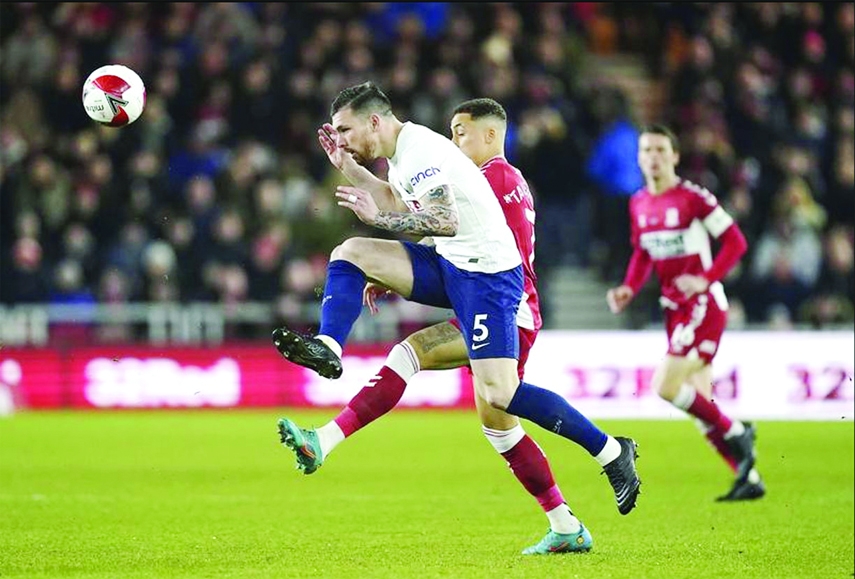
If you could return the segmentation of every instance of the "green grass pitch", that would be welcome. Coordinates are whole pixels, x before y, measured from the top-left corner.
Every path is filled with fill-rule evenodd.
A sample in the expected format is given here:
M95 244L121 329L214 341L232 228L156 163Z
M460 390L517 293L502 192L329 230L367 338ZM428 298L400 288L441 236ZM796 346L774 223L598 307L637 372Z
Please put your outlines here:
M689 421L598 421L608 433L634 436L640 444L638 468L643 482L638 508L626 517L618 515L610 486L596 463L580 448L531 424L524 425L546 452L566 499L595 537L592 553L524 558L519 550L539 540L547 527L546 518L482 436L474 411L396 411L339 446L320 471L307 477L295 470L292 454L277 443L276 420L285 413L303 425L320 425L335 414L333 410L295 411L267 410L126 412L23 412L0 421L0 576L4 578L333 578L587 578L840 578L853 577L853 422L758 422L759 467L770 491L762 501L721 505L712 499L729 488L730 474Z

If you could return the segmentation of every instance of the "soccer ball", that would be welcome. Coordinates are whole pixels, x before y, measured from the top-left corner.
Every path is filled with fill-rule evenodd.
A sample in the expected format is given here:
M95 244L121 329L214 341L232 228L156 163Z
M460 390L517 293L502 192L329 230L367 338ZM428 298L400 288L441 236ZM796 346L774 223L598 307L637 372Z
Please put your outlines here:
M82 100L85 111L90 118L99 123L112 127L122 127L130 124L139 118L143 111L146 101L146 90L143 82L139 75L128 67L121 65L105 65L92 72L83 84Z

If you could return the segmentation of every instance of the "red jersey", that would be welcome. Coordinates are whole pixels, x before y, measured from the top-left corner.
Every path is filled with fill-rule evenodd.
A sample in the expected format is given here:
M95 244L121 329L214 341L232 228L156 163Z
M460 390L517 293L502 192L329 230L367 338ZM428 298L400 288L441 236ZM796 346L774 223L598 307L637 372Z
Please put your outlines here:
M517 316L517 325L522 328L538 331L542 326L542 318L540 313L534 268L535 215L533 197L521 172L504 158L497 156L484 163L481 168L491 187L499 200L509 226L512 231L521 257L524 276L524 293Z
M709 270L713 262L710 237L718 238L734 224L733 219L719 204L715 196L706 189L689 181L681 180L676 186L657 195L653 195L644 187L630 198L631 241L635 251L643 251L650 260L657 274L664 303L679 304L686 302L684 294L673 285L674 279L683 274L702 275ZM710 284L709 291L723 309L728 306L721 283L716 281Z

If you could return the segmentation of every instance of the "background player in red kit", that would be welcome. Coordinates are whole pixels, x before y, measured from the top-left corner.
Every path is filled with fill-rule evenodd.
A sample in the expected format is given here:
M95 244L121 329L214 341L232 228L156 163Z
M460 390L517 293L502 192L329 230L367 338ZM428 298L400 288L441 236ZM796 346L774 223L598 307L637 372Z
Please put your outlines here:
M315 472L339 443L392 409L402 397L408 381L420 370L458 368L468 365L468 352L456 319L420 330L393 347L384 366L334 419L318 429L301 429L285 417L279 423L283 443L294 451L300 468L307 474ZM519 339L518 373L522 380L526 358L542 324L534 268L534 206L532 196L524 178L505 158L506 111L493 99L473 99L457 106L451 122L452 141L480 167L498 198L522 258L524 274L524 292L517 316ZM569 509L555 481L544 452L526 433L517 417L491 406L476 393L476 405L486 438L503 457L521 484L539 503L550 522L550 530L541 542L523 551L528 554L589 550L590 537ZM578 414L579 429L595 434L599 441L593 445L580 440L585 436L572 439L591 453L607 474L614 491L620 513L627 514L635 505L640 483L634 468L635 443L628 438L607 436L583 416ZM369 283L364 291L364 304L376 313L376 298L386 293L386 289Z
M643 128L639 140L638 161L647 185L630 198L631 242L634 250L622 285L607 291L607 303L614 314L624 310L655 269L658 278L669 344L668 351L652 378L654 388L661 397L695 418L707 438L736 474L732 489L716 500L740 500L761 498L765 493L765 487L755 467L755 426L725 416L712 399L712 363L727 321L728 304L721 281L747 250L747 243L740 229L709 191L676 175L676 167L679 161L679 146L673 132L665 126L655 125ZM710 244L710 235L722 244L713 261Z

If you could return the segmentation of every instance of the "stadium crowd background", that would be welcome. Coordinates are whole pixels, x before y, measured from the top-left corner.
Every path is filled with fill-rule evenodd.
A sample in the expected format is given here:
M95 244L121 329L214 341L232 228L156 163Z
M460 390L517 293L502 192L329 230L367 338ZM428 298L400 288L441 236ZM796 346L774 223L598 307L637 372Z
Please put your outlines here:
M625 94L608 77L582 83L589 54L628 53L642 55L652 75L667 80L668 92L660 121L674 126L682 142L681 175L708 187L739 222L750 243L748 256L725 284L733 302L751 325L827 325L853 322L853 268L855 80L855 12L851 3L226 3L3 3L0 13L0 303L271 302L282 319L295 315L302 303L319 300L329 251L349 235L378 234L335 205L331 193L340 180L317 143L315 128L328 119L328 104L341 88L373 78L389 94L399 117L423 123L446 135L451 108L463 99L489 95L506 105L511 121L508 156L530 180L538 208L537 270L547 291L550 272L559 266L592 268L607 283L620 282L629 252L626 197L643 184L634 160L639 121ZM91 70L108 63L126 63L146 81L149 101L140 121L124 130L98 127L86 117L80 102L81 84Z

